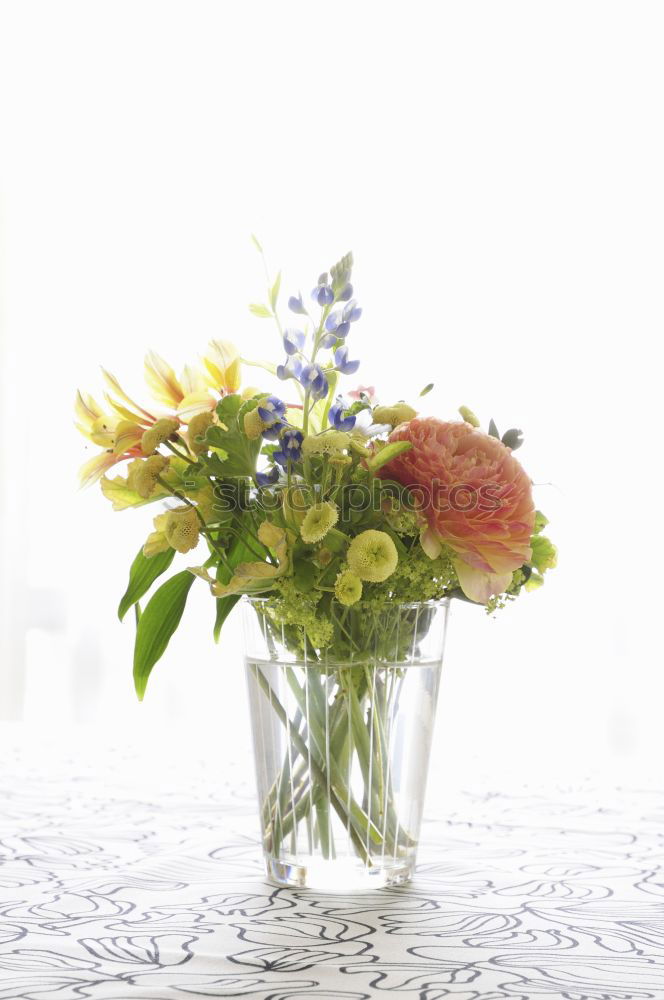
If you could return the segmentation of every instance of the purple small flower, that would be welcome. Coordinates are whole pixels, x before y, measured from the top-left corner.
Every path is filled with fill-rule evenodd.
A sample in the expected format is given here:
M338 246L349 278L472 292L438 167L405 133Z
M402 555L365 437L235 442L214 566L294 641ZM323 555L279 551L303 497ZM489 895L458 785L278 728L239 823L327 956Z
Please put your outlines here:
M343 314L337 311L328 316L325 323L325 328L329 333L334 333L337 339L344 339L350 330L350 321L344 318Z
M348 301L352 297L353 291L353 286L348 282L338 297L342 301Z
M299 380L303 387L310 390L312 398L317 399L323 398L327 394L328 388L328 381L320 365L316 364L307 364L302 370Z
M348 409L342 396L338 396L333 404L330 408L328 416L329 422L336 430L345 431L351 431L355 425L356 419L355 415L348 413Z
M336 350L334 356L335 366L338 371L343 374L348 375L354 374L359 367L359 360L351 361L348 360L348 347L344 344Z
M279 467L275 465L266 473L256 473L256 482L259 487L266 487L275 484L279 478Z
M289 462L296 462L300 460L301 456L301 447L303 440L303 434L300 430L293 428L289 428L282 433L281 440L281 449L273 452L273 459L281 465L285 467Z
M287 423L281 420L276 420L273 424L265 429L262 435L265 440L277 440L284 429L288 427Z
M276 366L276 374L279 379L284 381L291 378L299 379L303 365L301 361L293 357L291 357L286 360L285 364Z
M334 300L334 294L332 289L327 283L319 283L311 292L312 299L317 302L319 306L326 306L331 304Z
M303 304L301 292L296 296L290 296L288 300L288 307L293 313L300 314L306 314L306 310Z
M350 323L357 321L362 316L362 310L354 300L350 300L344 308L343 311L343 320Z
M335 333L326 333L321 336L320 342L320 346L324 349L328 349L332 347L336 342L338 338Z
M270 396L265 399L261 400L258 405L258 412L262 421L269 426L273 425L277 421L284 416L286 408L286 404L276 396Z
M298 329L291 328L284 330L283 339L284 348L289 357L301 351L304 345L305 340L305 336L304 332Z

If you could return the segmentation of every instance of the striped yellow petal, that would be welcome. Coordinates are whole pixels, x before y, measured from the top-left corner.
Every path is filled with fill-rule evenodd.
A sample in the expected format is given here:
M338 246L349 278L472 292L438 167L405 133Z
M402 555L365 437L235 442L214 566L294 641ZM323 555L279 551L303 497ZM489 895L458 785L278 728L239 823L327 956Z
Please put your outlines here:
M102 368L102 373L106 382L112 391L132 409L132 418L139 422L141 421L141 416L146 418L152 423L157 418L134 401L124 392L116 377ZM117 410L117 405L116 401L107 396L107 397Z
M145 378L152 395L154 399L172 408L177 408L185 393L174 371L162 357L152 350L146 357L144 363Z

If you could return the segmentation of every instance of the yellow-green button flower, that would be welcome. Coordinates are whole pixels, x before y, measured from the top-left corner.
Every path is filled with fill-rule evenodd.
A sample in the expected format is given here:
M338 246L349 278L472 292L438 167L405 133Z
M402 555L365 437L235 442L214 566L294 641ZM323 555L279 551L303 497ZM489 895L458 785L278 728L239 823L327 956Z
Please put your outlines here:
M348 550L347 559L350 569L362 580L370 582L383 582L395 571L398 561L398 553L393 540L387 533L373 529L369 529L356 536L352 541Z
M141 443L142 450L144 455L150 455L156 450L158 446L168 440L178 430L180 425L178 420L173 418L163 418L158 420L152 427L145 431L142 436Z
M362 596L362 583L359 577L350 570L345 570L338 575L335 584L335 596L340 603L346 606L351 606L360 600Z
M173 509L168 513L164 528L164 533L170 546L179 552L185 553L198 546L200 523L194 507L186 506Z
M187 437L190 450L193 454L197 456L208 450L207 445L203 443L200 443L196 440L199 436L204 438L207 431L214 421L214 414L210 411L204 411L195 415L189 420Z
M130 463L127 470L127 487L135 492L144 499L148 499L154 491L157 484L157 478L165 471L169 464L169 459L161 455L153 455L145 459L137 459Z
M321 541L336 523L338 519L338 509L333 503L325 501L312 506L307 512L300 528L301 538L308 544L315 544Z

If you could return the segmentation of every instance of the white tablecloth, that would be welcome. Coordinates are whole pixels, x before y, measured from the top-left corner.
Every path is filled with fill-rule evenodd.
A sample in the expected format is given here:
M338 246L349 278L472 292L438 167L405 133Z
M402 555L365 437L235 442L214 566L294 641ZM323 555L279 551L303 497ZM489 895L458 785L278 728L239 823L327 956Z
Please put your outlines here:
M84 747L65 756L4 751L0 808L0 1000L148 1000L201 997L350 1000L387 995L424 1000L517 1000L544 996L596 1000L664 998L664 876L659 869L663 856L664 794L624 789L609 797L578 788L542 794L530 788L517 795L478 790L438 803L433 781L417 876L411 887L348 895L278 889L265 881L260 857L252 787L233 775L247 772L218 761L179 770L147 763L133 751L117 750L88 761Z

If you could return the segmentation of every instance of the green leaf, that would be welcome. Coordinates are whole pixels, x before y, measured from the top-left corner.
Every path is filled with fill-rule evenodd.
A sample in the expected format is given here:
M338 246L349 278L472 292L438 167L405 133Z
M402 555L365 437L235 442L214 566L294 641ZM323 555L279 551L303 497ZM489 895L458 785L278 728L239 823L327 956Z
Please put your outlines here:
M221 598L216 598L216 615L213 633L215 643L219 641L221 630L226 619L233 608L239 600L241 595L231 595Z
M428 385L423 388L419 395L422 397L428 394L434 387L434 383L429 383Z
M224 452L219 457L223 459L218 470L213 474L231 478L253 477L256 461L261 444L261 438L254 441L249 440L239 419L239 415L244 405L240 395L230 394L222 399L217 405L216 410L219 419L228 430L215 426L210 427L206 433L205 440L207 444Z
M217 415L222 423L231 431L237 422L238 414L242 406L242 400L239 394L229 394L221 399L216 408Z
M150 557L146 557L141 548L131 566L128 585L118 607L118 616L121 622L126 613L150 588L156 579L170 567L176 551L170 548L165 551L156 554Z
M271 288L269 294L270 302L273 312L276 308L276 306L280 289L281 279L281 272L279 272Z
M153 667L163 654L182 617L189 590L195 579L194 575L186 570L167 580L155 593L144 610L138 623L135 643L133 672L135 688L139 700L143 700L149 677Z
M232 572L239 563L254 560L257 556L246 545L243 538L237 538L227 554L226 565L219 563L215 577L222 583L228 583L232 576ZM213 635L216 643L218 642L222 627L226 619L239 599L241 595L229 595L229 596L216 599L216 616Z
M367 461L367 465L373 473L398 455L412 448L411 442L407 441L396 441L387 445L375 454L372 458Z
M540 573L544 573L549 569L555 568L557 564L557 550L555 545L544 535L538 534L531 538L532 556L530 562L531 566Z
M118 511L151 503L165 495L168 492L158 485L152 495L146 499L128 487L126 478L118 475L112 479L102 475L100 484L103 495L112 502L113 510Z
M261 304L250 304L249 309L252 314L260 318L271 318L273 314L272 313L268 306Z
M496 425L492 418L489 423L488 432L489 435L494 437L500 439L500 435Z
M503 444L508 447L513 451L518 449L523 443L523 433L520 429L512 428L505 432L501 439Z
M263 253L263 249L261 245L256 236L252 233L251 235L251 239L258 252L262 254Z
M309 593L314 587L316 579L317 570L310 558L300 558L294 560L294 572L293 581L296 589L302 593Z

